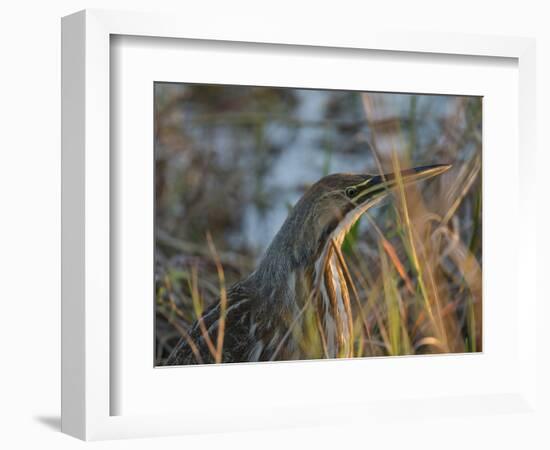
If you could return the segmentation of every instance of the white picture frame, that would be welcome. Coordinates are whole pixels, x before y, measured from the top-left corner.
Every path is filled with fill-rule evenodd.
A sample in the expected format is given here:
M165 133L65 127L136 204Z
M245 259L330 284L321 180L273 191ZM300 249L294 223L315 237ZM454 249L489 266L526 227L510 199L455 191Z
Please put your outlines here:
M535 173L535 107L535 47L532 39L427 33L423 34L354 30L329 36L322 30L305 35L297 28L280 29L253 22L237 29L222 21L209 28L189 17L93 10L80 12L64 18L62 24L62 146L62 431L85 440L133 437L330 423L380 416L387 420L398 420L404 413L415 415L434 404L442 415L496 414L510 411L520 414L536 414L536 356L532 345L520 347L519 342L536 342L536 295L534 283L522 283L521 304L517 292L510 293L518 307L517 322L517 373L493 392L441 395L408 395L405 389L392 398L377 398L370 403L361 397L355 402L314 402L305 396L303 406L283 400L272 408L276 413L257 409L245 400L229 419L225 410L207 414L199 407L196 413L147 409L125 412L117 411L113 401L123 378L113 378L113 367L119 364L119 352L113 349L113 338L118 332L110 300L116 283L111 278L111 261L114 245L112 231L112 188L117 182L117 174L111 168L113 137L111 128L112 86L112 35L209 41L261 46L279 45L279 53L297 46L303 51L325 49L337 55L351 49L407 54L411 60L446 55L461 57L504 58L517 62L517 144L511 143L519 159L519 175L507 175L514 180L510 196L522 221L512 222L518 227L514 243L518 262L513 274L519 280L529 280L535 272L535 235L528 230L535 229L534 184L529 174ZM198 368L206 377L239 377L243 369L233 366L220 371L219 367ZM276 371L281 379L289 375L289 366L259 365L246 367L260 376ZM323 377L317 364L294 365L292 376ZM335 376L344 368L331 361L326 371ZM393 370L403 370L408 362L401 360ZM357 364L347 366L349 371L364 370ZM493 169L486 164L484 176L490 176ZM463 365L471 364L464 354L460 356ZM384 365L393 366L392 359L384 359ZM393 411L397 401L401 411ZM157 369L157 374L172 369Z

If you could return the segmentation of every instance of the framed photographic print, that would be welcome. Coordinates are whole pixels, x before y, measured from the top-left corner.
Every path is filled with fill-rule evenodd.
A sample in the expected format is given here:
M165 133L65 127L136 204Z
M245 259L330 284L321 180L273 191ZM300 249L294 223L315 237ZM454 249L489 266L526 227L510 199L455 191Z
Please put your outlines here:
M298 29L262 31L257 23L208 31L188 18L146 14L87 11L63 18L63 431L86 440L360 421L394 420L436 409L441 416L529 412L534 396L535 356L518 342L535 338L535 294L517 291L522 278L529 277L534 241L520 231L535 221L523 194L533 188L524 177L533 164L532 141L534 44L529 39L382 32L303 35Z

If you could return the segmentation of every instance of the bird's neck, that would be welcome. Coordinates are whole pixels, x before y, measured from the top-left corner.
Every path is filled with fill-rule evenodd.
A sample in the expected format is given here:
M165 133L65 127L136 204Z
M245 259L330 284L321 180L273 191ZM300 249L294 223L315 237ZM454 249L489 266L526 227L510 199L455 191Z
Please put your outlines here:
M318 297L325 337L325 350L328 357L353 357L353 321L348 280L351 282L349 271L341 251L341 247L345 237L350 229L365 210L358 209L348 213L338 224L336 228L330 233L319 256L315 262L314 290L318 293Z
M257 268L251 276L252 284L259 287L263 291L261 297L263 302L269 302L271 308L279 308L287 310L294 310L300 307L300 302L296 292L296 286L301 283L311 284L306 281L313 277L316 261L325 244L319 240L316 230L317 224L310 209L310 205L303 205L302 207L293 209L267 249Z
M298 225L289 217L269 247L255 272L251 275L250 280L254 286L260 286L259 296L265 304L266 310L273 314L277 314L283 311L296 315L310 302L318 308L325 338L325 350L329 357L352 357L353 327L345 263L341 253L341 245L350 228L364 211L356 210L349 213L332 228L329 233L313 233L308 231L314 229L315 224L303 223Z

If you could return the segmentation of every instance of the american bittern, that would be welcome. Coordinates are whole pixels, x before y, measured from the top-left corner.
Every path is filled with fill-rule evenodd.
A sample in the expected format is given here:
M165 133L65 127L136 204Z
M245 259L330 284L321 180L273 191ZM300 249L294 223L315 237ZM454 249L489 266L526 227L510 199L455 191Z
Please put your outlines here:
M247 277L229 288L223 302L219 301L208 308L191 329L188 335L183 337L166 361L166 365L178 365L219 362L234 362L299 359L300 333L298 323L304 307L313 303L317 311L328 357L350 357L353 350L353 327L347 278L342 265L341 245L350 228L366 210L378 203L399 183L408 184L438 175L449 169L450 165L431 165L401 171L397 177L395 173L380 175L356 174L332 174L321 179L309 188L293 208L268 248L256 270ZM223 344L222 351L214 352L213 348L216 343ZM223 341L217 338L221 328Z

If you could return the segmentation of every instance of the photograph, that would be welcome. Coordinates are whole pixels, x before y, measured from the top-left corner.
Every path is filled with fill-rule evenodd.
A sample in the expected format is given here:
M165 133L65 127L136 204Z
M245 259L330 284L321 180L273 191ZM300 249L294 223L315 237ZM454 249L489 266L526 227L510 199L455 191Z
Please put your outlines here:
M468 353L483 352L482 265L482 137L483 97L473 96L334 90L286 87L201 84L158 81L154 82L154 255L155 367L232 363L250 363Z

